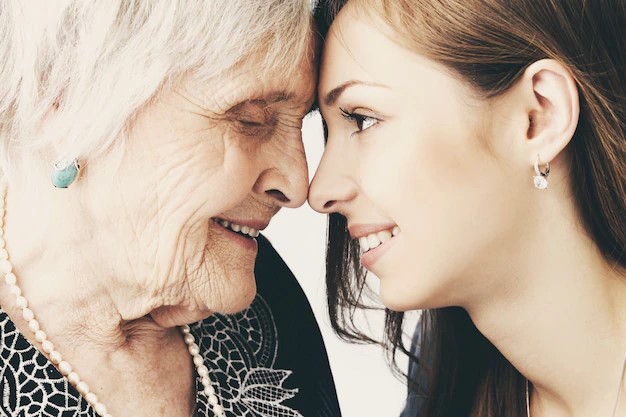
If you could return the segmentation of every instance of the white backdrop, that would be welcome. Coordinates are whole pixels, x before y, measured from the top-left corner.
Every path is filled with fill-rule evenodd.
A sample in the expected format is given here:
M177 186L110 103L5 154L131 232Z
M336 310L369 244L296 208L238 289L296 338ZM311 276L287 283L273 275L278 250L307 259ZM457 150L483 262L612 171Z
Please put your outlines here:
M343 417L363 417L376 416L391 417L398 416L402 408L406 390L405 386L392 375L384 359L383 351L378 347L348 344L340 340L332 331L326 310L324 272L326 216L315 212L307 205L295 210L281 210L264 233L269 239L294 273L308 297L318 321L325 341L336 386ZM323 136L319 113L306 118L303 127L303 136L309 167L311 180L323 152ZM372 328L382 329L380 317L372 317Z

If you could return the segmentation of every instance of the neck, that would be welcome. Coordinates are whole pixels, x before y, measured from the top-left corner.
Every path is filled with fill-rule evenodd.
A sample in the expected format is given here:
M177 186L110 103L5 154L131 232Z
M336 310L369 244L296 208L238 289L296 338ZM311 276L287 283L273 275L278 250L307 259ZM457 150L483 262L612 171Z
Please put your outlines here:
M533 387L532 416L611 416L622 372L626 350L626 275L604 259L591 240L562 213L556 213L552 218L543 218L531 232L533 244L509 249L524 254L524 261L509 266L486 284L491 290L484 291L488 298L476 298L464 306L477 327L522 374L529 379Z
M138 287L132 287L133 280L120 279L121 273L102 261L102 242L94 228L89 226L89 220L84 212L80 212L74 194L52 189L47 183L37 184L30 183L9 185L10 192L7 196L4 230L7 251L24 296L51 340L55 340L61 351L63 341L72 341L70 348L80 344L83 348L101 351L117 351L126 347L136 349L143 344L147 346L158 345L153 342L169 337L180 337L177 330L160 326L149 318L149 313L159 307L158 303ZM13 297L7 293L7 286L0 286L0 304L11 315ZM46 178L43 174L33 178Z
M148 307L137 306L133 313L138 316L127 319L119 312L130 309L119 308L110 288L99 284L97 279L87 282L76 277L93 276L82 273L67 274L62 271L72 270L73 265L58 258L55 263L50 258L46 268L24 264L14 269L22 294L26 299L48 337L66 357L79 356L119 354L125 352L136 354L146 358L159 354L159 347L168 342L181 339L180 331L175 327L163 327L150 318ZM19 311L14 307L14 297L8 293L7 285L1 285L0 290L0 304L12 318L23 334L32 339L32 333L27 330L26 322L21 319Z
M35 314L37 327L47 335L37 339L44 351L62 355L64 361L57 366L65 376L73 369L68 379L100 415L105 415L108 410L122 416L129 407L138 411L137 415L154 415L154 410L166 410L173 415L189 415L195 403L193 370L185 343L178 329L161 327L147 316L139 316L130 320L124 319L115 301L114 293L125 290L112 286L102 285L101 276L95 276L86 263L79 261L98 254L88 252L89 246L73 248L67 244L81 239L81 233L74 239L58 239L57 245L51 245L47 238L68 236L67 231L58 235L49 232L59 225L42 221L46 216L33 216L35 209L18 198L10 202L2 198L7 210L2 210L4 220L10 219L11 229L3 226L3 237L13 270L18 279L17 284L29 307ZM9 285L0 285L0 304L24 336L37 346L33 332L28 327L24 307L9 291ZM162 391L166 386L165 393L156 401L150 393ZM53 348L47 349L45 343L52 343ZM10 216L8 207L16 209ZM31 242L40 242L38 247ZM11 270L3 265L5 271Z

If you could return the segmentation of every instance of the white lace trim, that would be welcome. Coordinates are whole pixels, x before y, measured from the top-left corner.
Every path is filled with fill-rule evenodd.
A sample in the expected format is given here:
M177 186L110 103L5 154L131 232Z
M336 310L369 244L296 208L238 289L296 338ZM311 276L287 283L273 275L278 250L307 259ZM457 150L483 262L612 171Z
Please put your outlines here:
M281 403L297 395L298 389L285 387L285 383L292 371L274 369L278 348L278 337L274 318L268 305L261 296L257 296L249 308L235 315L216 315L190 326L205 358L205 364L211 371L219 386L217 391L228 416L255 417L303 417L299 412ZM47 359L18 332L6 314L0 309L0 415L25 417L30 416L53 417L96 417L95 412ZM198 394L197 401L197 416L212 416L206 397ZM196 383L201 390L200 380Z

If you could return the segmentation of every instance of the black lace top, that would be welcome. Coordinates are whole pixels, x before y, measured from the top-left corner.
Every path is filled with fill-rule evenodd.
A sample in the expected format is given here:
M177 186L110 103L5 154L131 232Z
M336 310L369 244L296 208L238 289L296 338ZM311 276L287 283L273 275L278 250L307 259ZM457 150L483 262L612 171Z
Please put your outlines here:
M234 315L214 315L203 321L189 325L214 380L217 392L228 417L331 417L340 416L334 385L321 335L309 304L299 285L287 267L266 239L259 237L259 256L255 268L258 294L250 307ZM29 416L98 417L95 412L76 390L59 372L52 363L21 335L4 311L0 307L0 416ZM212 416L206 396L197 394L197 416ZM197 392L202 390L200 379L196 378Z

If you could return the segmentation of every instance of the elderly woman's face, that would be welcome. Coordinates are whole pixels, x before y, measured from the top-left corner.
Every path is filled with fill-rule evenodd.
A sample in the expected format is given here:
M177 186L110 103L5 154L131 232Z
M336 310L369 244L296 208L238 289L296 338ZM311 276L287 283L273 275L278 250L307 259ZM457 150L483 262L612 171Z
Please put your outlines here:
M99 238L105 246L113 249L119 277L131 276L133 282L119 281L119 291L140 291L139 298L147 298L157 308L151 313L154 319L164 325L172 325L199 319L213 311L234 312L247 306L256 293L253 271L257 248L257 242L250 236L265 228L281 207L298 207L306 200L308 183L307 168L301 136L301 121L312 105L315 88L314 65L304 60L299 76L287 80L279 74L261 78L256 66L248 65L203 85L189 78L173 91L165 92L141 112L134 123L121 167L114 178L92 176L86 181L101 181L101 186L93 187L93 212L111 226Z

